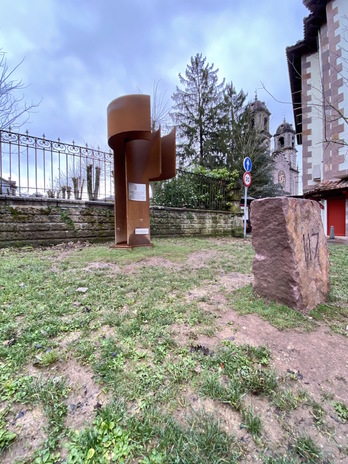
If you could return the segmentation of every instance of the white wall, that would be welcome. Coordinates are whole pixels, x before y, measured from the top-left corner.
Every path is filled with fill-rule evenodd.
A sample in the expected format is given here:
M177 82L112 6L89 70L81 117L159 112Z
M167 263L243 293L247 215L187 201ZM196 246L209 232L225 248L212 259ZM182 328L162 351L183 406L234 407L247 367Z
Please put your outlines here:
M322 130L323 124L322 103L322 92L321 75L319 53L317 52L308 57L307 60L311 63L310 72L312 77L308 79L308 83L311 87L311 92L312 100L307 104L311 106L312 110L310 114L312 121L309 126L312 132L310 138L312 141L312 145L310 148L312 155L311 161L313 166L316 165L321 165L321 180L322 178L322 164L323 154L322 145L323 135ZM314 187L318 183L312 180L313 181L309 181L309 185ZM309 170L309 174L313 175L313 168Z
M321 199L323 200L320 200L320 203L324 205L324 209L321 209L321 216L323 224L323 228L324 228L325 235L327 235L327 202L325 199Z
M338 13L334 20L338 20L340 25L336 32L336 36L340 34L341 40L341 48L342 56L338 59L338 63L342 63L343 69L341 75L344 81L343 85L340 90L344 95L344 100L341 104L341 109L345 108L345 116L348 117L348 0L334 0L333 4L333 8L338 8ZM340 164L340 170L344 170L348 169L348 145L346 146L340 147L339 154L344 155L345 159L344 163ZM345 129L343 136L344 140L348 144L348 123L344 123Z

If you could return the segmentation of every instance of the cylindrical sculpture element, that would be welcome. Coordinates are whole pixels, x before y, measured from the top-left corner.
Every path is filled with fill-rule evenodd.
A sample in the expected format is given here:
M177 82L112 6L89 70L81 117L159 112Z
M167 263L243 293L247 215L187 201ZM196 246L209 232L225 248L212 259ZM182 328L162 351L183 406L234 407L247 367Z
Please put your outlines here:
M149 187L149 180L163 180L176 176L176 166L175 129L168 135L161 138L161 130L151 132L150 97L146 95L128 95L113 100L108 106L107 112L108 120L108 142L114 153L115 212L115 247L127 247L151 245L150 240Z

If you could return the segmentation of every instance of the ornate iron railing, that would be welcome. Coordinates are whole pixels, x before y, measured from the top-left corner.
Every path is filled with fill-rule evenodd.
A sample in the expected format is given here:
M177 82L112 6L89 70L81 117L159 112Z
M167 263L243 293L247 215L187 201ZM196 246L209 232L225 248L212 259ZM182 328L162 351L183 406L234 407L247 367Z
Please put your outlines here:
M6 194L20 196L61 198L83 200L113 200L113 186L112 173L113 161L111 152L106 152L86 146L79 146L75 144L62 143L60 139L56 141L46 139L44 135L40 137L31 136L27 131L23 134L5 130L0 130L0 194Z
M45 197L62 199L114 201L113 166L113 157L111 152L106 152L86 146L80 146L61 142L59 138L55 141L46 139L44 135L40 137L31 136L28 131L24 134L16 133L9 130L0 130L0 195L12 195L26 197ZM176 178L165 181L151 183L151 193L150 204L159 206L180 207L219 210L229 210L231 203L231 198L236 192L231 186L228 181L186 171L178 170Z

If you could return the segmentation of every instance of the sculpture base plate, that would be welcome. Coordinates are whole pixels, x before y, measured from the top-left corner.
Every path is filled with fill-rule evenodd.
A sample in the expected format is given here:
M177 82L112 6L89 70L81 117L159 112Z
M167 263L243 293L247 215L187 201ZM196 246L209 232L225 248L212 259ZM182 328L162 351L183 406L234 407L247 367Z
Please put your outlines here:
M110 248L123 249L132 249L138 247L152 247L153 249L154 245L152 243L142 244L138 244L130 245L126 243L128 242L119 242L121 243L114 244L110 246Z

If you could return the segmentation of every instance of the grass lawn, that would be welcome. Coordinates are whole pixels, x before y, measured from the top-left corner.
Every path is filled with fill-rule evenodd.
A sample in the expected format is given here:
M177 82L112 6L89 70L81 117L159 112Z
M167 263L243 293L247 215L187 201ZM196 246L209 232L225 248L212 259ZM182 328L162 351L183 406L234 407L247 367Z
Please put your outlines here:
M154 248L139 248L131 251L110 249L107 245L75 245L38 249L0 249L0 463L179 463L183 464L257 462L270 464L321 463L348 462L348 401L327 383L316 397L301 379L301 374L289 368L282 371L271 346L237 342L244 320L262 325L283 337L315 335L321 327L328 339L342 345L342 351L348 348L348 246L330 245L331 292L328 302L305 316L284 306L266 302L252 294L251 269L254 252L249 240L207 239L154 239ZM346 383L347 365L342 367L341 384ZM225 337L220 334L227 328L231 328L231 336Z

